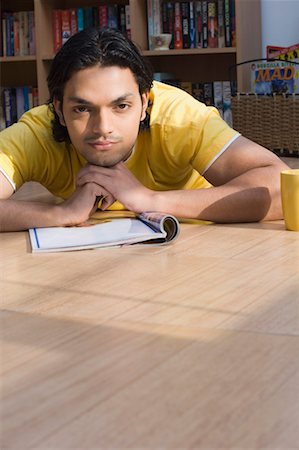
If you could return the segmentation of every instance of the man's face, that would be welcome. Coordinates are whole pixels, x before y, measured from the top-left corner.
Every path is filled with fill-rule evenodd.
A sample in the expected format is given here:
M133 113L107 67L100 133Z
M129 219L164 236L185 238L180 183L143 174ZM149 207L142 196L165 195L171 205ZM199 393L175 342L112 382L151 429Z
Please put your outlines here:
M140 97L138 85L130 69L115 66L109 67L96 66L76 72L65 85L62 112L60 102L54 101L55 109L62 125L66 126L72 143L77 150L89 163L106 167L112 166L127 159L130 155L138 135L140 121L144 120L148 101L148 92Z

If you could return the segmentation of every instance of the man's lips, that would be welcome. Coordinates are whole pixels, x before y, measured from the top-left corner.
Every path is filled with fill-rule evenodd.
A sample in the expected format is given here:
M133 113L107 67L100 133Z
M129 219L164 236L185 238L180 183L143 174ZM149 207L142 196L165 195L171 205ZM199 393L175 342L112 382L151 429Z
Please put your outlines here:
M106 149L110 148L118 142L116 141L89 141L88 144L93 147L96 148L102 149Z

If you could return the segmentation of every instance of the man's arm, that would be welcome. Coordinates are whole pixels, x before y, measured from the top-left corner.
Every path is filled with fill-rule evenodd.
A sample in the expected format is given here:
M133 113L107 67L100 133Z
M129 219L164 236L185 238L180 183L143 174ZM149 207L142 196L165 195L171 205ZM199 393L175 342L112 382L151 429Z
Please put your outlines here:
M62 226L76 225L85 222L97 207L96 200L98 196L106 196L106 201L110 204L115 200L106 190L94 183L89 183L84 186L78 188L70 198L59 205L40 202L15 200L10 198L14 190L4 175L0 171L0 231L16 231L25 230L33 227Z
M251 222L265 220L273 220L282 218L280 194L280 172L287 167L278 157L264 148L243 137L238 137L211 166L203 176L214 186L208 189L168 191L158 192L149 190L140 184L126 168L122 163L110 169L91 166L81 169L78 179L79 186L92 181L103 186L126 207L136 212L140 212L145 210L167 212L183 218L195 218L222 223L229 222Z

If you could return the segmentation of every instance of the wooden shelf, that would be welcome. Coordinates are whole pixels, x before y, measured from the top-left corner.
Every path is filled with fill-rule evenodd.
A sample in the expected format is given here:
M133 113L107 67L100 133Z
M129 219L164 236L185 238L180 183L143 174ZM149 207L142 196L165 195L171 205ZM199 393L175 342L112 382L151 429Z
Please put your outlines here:
M225 54L236 53L236 47L228 47L226 48L202 48L184 49L156 50L143 50L142 53L145 56L153 56L157 57L185 55L207 55L211 54L215 55L220 54Z
M250 59L257 59L261 57L261 0L236 0L236 30L237 46L226 48L184 49L180 50L154 51L147 50L147 23L146 0L106 0L106 3L129 3L131 14L131 29L132 39L141 50L142 54L149 60L155 71L167 72L171 70L179 78L192 81L204 81L213 80L217 77L221 80L228 79L228 67L234 66L238 63ZM47 85L46 81L54 55L52 51L53 45L52 12L54 8L67 8L85 6L87 2L80 0L2 0L1 11L8 10L17 11L34 9L35 13L36 43L36 56L4 57L0 58L2 76L1 85L8 85L13 83L25 83L22 71L12 63L18 63L23 66L27 79L36 84L39 90L39 96L41 104L48 99ZM250 88L250 75L245 67L238 67L234 72L233 77L237 79L239 90L247 92ZM104 2L101 0L90 0L87 6L96 6Z
M29 56L16 56L4 57L0 57L0 62L3 63L25 62L30 61L36 61L36 56L32 55L27 55Z

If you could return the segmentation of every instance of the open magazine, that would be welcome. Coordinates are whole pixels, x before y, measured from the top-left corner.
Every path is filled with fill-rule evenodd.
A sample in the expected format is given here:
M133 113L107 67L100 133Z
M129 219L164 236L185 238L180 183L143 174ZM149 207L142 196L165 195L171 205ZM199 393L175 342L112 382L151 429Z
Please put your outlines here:
M177 219L171 215L153 212L146 212L138 215L132 213L132 217L118 217L112 214L110 216L104 213L93 216L95 219L83 226L34 228L29 230L29 234L32 250L32 252L54 252L69 251L89 249L118 246L136 244L165 244L174 240L179 235L179 223Z

